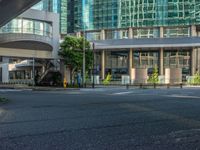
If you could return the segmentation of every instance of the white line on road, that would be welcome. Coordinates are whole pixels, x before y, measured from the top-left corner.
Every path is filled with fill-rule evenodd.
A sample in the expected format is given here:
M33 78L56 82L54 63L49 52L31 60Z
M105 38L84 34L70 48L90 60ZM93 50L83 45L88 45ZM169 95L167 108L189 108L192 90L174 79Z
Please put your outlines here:
M12 89L0 89L0 92L20 92L25 90Z
M196 96L182 95L160 95L163 96L169 97L182 98L187 98L200 99L200 97Z
M134 93L130 91L131 92L123 92L113 93L110 95L124 95Z

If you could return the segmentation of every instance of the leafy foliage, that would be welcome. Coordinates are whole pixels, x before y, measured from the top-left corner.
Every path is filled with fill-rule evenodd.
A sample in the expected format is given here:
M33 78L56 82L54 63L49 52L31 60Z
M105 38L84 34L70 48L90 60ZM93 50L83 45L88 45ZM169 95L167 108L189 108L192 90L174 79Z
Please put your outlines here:
M158 75L158 70L159 69L155 68L154 67L152 75L149 77L148 82L153 83L158 83L159 79L158 80L159 73Z
M193 80L193 84L200 84L200 75L197 71L197 73L195 73Z
M108 76L107 74L106 78L103 82L104 85L106 85L110 84L111 78L112 77L110 73L108 73Z
M92 50L90 48L90 43L85 39L81 37L80 38L71 36L66 36L64 40L61 44L60 46L61 48L59 52L59 56L60 56L64 59L65 65L67 65L71 70L72 76L74 76L76 71L82 70L83 62L83 51L85 45L85 63L86 71L87 73L90 68L91 70L93 58Z
M85 50L86 70L88 70L92 65L92 52L90 48L90 43L88 41L81 37L81 38L74 37L70 36L66 36L63 42L60 47L61 47L60 52L59 50L59 54L64 60L65 64L70 66L72 68L76 70L80 70L82 68L83 62L83 45L85 45Z

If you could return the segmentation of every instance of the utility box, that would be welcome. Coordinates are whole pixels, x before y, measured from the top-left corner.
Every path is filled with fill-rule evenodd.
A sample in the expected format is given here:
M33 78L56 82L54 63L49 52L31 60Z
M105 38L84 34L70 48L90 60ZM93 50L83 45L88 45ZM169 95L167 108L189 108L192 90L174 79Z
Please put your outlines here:
M121 78L121 84L123 85L130 84L130 76L128 75L122 75Z
M94 75L94 84L100 84L100 80L99 82L100 76L98 75ZM91 83L93 83L93 76L91 76Z

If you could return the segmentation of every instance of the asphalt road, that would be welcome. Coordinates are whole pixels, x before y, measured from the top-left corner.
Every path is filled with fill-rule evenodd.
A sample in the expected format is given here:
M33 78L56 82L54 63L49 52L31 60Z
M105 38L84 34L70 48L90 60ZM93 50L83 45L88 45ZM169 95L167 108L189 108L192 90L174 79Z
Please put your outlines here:
M91 89L68 91L34 91L0 91L0 95L10 99L10 102L4 105L0 105L0 150L130 150L200 150L200 88L193 89L190 88L186 89L158 89L144 90L134 89L130 90L118 89L103 89L89 90Z

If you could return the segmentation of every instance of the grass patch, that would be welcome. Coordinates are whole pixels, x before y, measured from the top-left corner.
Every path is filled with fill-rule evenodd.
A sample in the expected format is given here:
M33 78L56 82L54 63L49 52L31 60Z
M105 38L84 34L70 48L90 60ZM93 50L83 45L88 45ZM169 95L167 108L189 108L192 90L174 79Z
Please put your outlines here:
M0 104L2 104L3 102L3 104L8 102L9 100L5 98L1 97L0 98Z

